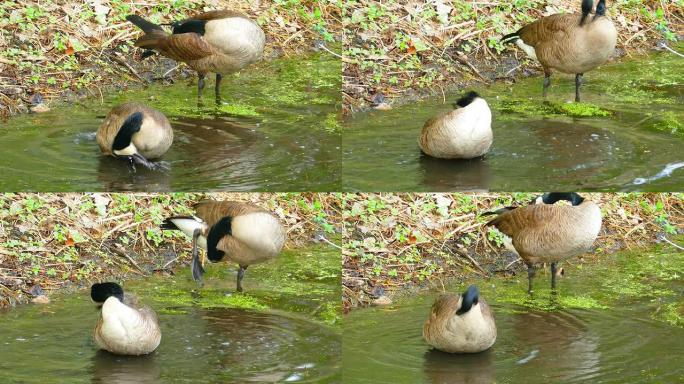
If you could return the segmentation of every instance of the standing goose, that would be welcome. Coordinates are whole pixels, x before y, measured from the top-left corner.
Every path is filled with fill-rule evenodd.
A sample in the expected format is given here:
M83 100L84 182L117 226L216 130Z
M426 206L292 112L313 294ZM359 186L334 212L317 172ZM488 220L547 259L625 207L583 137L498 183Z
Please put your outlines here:
M204 270L199 258L197 245L207 250L207 256L210 261L217 262L224 260L236 262L239 266L237 281L237 291L242 292L242 281L245 271L249 265L260 263L276 257L280 253L285 241L285 231L278 219L270 212L260 207L245 202L204 200L195 205L196 216L179 216L167 218L161 225L162 229L179 230L192 237L193 249L192 276L195 281L200 281Z
M606 15L606 0L600 0L597 5L595 15L590 17L593 5L593 0L582 0L582 14L556 14L545 17L523 27L519 30L502 38L503 43L515 42L530 58L539 61L543 68L545 75L543 87L543 94L545 99L551 82L550 77L554 71L576 75L575 80L576 92L575 101L580 103L580 90L583 74L605 63L614 51L617 40L617 31L613 23Z
M544 204L536 204L520 207L511 207L503 208L494 212L488 212L482 215L498 215L494 219L488 222L485 226L493 226L506 235L512 238L512 245L528 267L528 292L532 292L532 283L535 272L534 265L540 263L551 263L552 289L556 287L557 262L588 252L597 237L601 227L602 221L600 208L594 203L574 193L548 193L543 195L538 200ZM552 205L560 200L568 200L573 206L563 205Z
M128 295L124 296L124 292L121 286L112 282L92 284L91 291L91 297L94 302L102 303L101 316L93 332L94 340L98 347L115 354L126 355L144 355L153 352L161 342L161 334L156 313L149 306L138 306L137 300L134 296Z
M154 164L147 159L157 159L167 152L173 141L173 131L168 119L159 111L136 102L127 102L113 108L109 113L97 131L96 140L103 154L127 158L132 166L137 163L151 169L164 168L159 164Z
M493 140L493 136L491 128L491 112L486 101L475 92L471 91L466 94L453 105L455 109L430 119L424 124L419 141L419 146L424 153L433 157L445 159L470 159L484 155L489 149Z
M174 60L183 62L198 72L198 97L203 92L205 75L210 72L216 74L215 92L218 99L222 76L236 72L260 59L262 55L265 43L265 35L259 25L240 12L228 10L216 10L199 14L187 19L172 23L172 34L168 34L163 28L136 15L128 15L126 19L138 27L146 33L135 42L135 46L146 49L143 58L151 55L156 51Z
M439 350L451 353L474 353L481 352L490 348L496 340L497 332L493 314L485 300L479 297L479 292L476 286L472 285L461 295L445 294L438 297L432 307L430 315L423 326L423 336L427 343Z

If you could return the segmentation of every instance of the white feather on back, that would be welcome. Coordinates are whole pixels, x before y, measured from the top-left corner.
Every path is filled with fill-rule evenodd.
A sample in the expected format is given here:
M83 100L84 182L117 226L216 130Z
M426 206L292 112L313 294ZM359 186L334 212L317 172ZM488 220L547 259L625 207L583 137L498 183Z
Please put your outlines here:
M264 34L260 27L250 20L240 17L232 17L216 20L211 20L206 24L204 38L208 43L224 53L233 55L236 54L245 57L253 57L253 60L257 60L263 51L265 40Z
M130 307L122 302L117 298L112 296L108 298L102 306L100 327L95 330L94 339L98 347L118 354L137 355L150 353L156 349L162 337L155 319L145 318L138 310Z
M280 252L285 242L285 232L279 221L275 217L268 213L262 212L255 212L235 217L232 222L232 236L246 245L251 248L271 255L274 255Z
M434 157L450 159L459 158L468 159L484 155L491 146L493 138L491 127L491 111L486 101L478 96L469 105L454 110L439 117L429 125L424 126L419 142L421 149L427 154Z
M537 61L538 61L534 47L531 46L524 43L522 39L517 39L515 42L518 47L525 52L525 53L528 57Z
M206 223L198 217L191 218L177 218L169 219L172 223L176 225L184 234L192 238L195 229L199 229L202 234L206 231L207 227ZM207 247L206 238L204 235L200 235L197 240L198 246L206 250Z

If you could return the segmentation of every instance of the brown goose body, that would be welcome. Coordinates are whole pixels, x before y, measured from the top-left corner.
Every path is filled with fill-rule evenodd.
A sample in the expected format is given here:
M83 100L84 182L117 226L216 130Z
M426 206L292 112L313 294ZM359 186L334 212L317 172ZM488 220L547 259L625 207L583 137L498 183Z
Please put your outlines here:
M582 14L555 14L538 20L522 28L518 34L523 43L534 48L534 58L540 62L546 73L550 74L554 71L570 74L581 74L594 69L608 61L615 49L617 38L617 31L613 23L607 16L603 16L585 21L581 26Z
M617 39L617 31L612 21L605 14L605 0L600 0L596 9L596 14L592 17L593 0L584 0L582 4L582 14L556 14L545 17L523 27L516 32L505 36L501 41L508 42L515 42L529 57L538 61L542 65L545 74L544 89L545 98L550 84L550 77L554 71L576 75L576 101L580 102L580 87L583 74L607 62L615 50Z
M177 61L183 62L198 72L200 79L199 87L201 92L204 76L209 72L217 74L217 90L222 75L234 73L259 60L262 56L265 44L265 34L258 24L242 13L230 10L217 10L199 14L172 24L174 33L170 34L159 26L149 22L136 15L131 15L126 18L142 29L146 33L136 41L135 46L158 52L163 55Z
M264 262L277 256L281 251L285 241L285 232L279 221L271 212L252 204L241 202L204 200L195 205L196 215L206 222L208 226L208 230L219 222L224 217L232 217L232 230L230 235L222 236L217 245L217 249L224 252L227 259L241 265L247 266L253 264Z
M555 286L555 273L556 263L586 252L590 249L597 237L601 227L602 221L600 208L594 202L582 199L577 205L554 205L555 200L548 204L535 204L521 207L504 209L496 212L498 216L485 225L495 227L504 234L511 238L513 247L527 265L530 276L530 291L531 289L531 280L534 275L534 265L541 263L552 263L552 286Z
M423 126L419 140L419 146L424 153L433 157L447 159L470 159L482 156L487 153L493 141L493 135L491 127L491 112L486 101L473 92L471 92L456 103L454 110L441 114L428 120Z
M200 280L203 269L198 257L197 246L206 249L208 258L213 262L224 261L231 261L237 263L240 267L238 274L238 291L242 290L240 283L245 269L250 265L264 262L274 258L279 254L284 245L286 236L284 228L276 216L271 212L255 205L248 203L233 201L223 201L205 200L195 204L196 216L179 216L166 219L162 225L162 229L175 229L180 230L193 238L193 276L194 280Z
M142 113L142 123L139 130L131 136L130 143L134 147L122 150L134 151L148 159L157 159L167 152L173 141L173 131L170 123L163 113L157 110L136 102L127 102L113 108L108 114L98 130L96 136L96 140L103 154L108 155L116 155L113 149L113 145L116 137L119 133L126 120L132 115L136 113ZM121 155L130 155L127 152Z
M523 260L528 264L548 263L557 262L585 253L590 249L597 236L601 226L601 216L599 207L590 200L577 207L563 205L529 205L504 212L487 224L493 226L506 235L511 237L513 246Z
M439 350L451 353L477 353L488 349L495 343L497 336L497 331L493 314L490 307L483 298L479 298L466 313L459 313L467 293L463 295L444 294L437 298L432 307L430 314L423 327L423 336L427 343Z

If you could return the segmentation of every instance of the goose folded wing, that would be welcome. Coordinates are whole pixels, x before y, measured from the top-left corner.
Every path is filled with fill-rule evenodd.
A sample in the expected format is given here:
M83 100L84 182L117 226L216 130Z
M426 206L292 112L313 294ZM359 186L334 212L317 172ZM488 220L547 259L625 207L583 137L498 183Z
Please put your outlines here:
M211 46L204 40L202 36L196 33L184 33L180 34L173 34L158 42L158 49L166 56L178 61L185 61L198 60L209 56L214 53Z

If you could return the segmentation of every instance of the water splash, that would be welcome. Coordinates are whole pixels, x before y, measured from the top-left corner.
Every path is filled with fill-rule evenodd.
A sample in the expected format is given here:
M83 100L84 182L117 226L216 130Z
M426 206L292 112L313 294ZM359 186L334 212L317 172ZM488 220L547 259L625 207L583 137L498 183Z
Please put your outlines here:
M636 185L640 185L644 184L660 179L671 176L672 173L677 169L684 167L684 162L680 162L678 163L673 163L667 164L665 168L660 172L654 176L646 178L638 178L634 179L633 184Z

